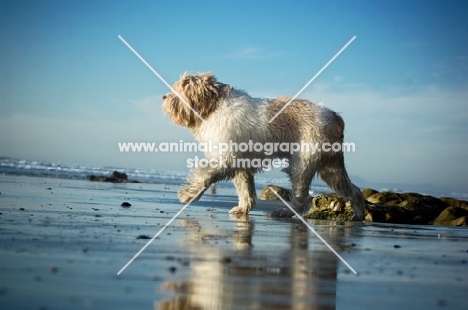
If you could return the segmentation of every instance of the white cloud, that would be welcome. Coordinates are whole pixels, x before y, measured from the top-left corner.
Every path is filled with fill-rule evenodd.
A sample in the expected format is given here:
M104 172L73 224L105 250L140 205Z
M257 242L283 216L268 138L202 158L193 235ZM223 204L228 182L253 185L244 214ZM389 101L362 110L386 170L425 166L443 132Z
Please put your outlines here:
M137 111L141 112L147 117L152 117L161 118L159 117L163 114L162 107L162 96L160 95L154 95L156 96L151 96L143 98L144 99L134 100L130 100L130 103L134 106Z
M18 114L3 119L0 123L0 144L2 148L0 155L21 158L68 162L89 163L99 165L116 165L114 166L170 169L182 169L180 163L173 161L179 157L166 154L123 154L118 151L118 142L168 142L182 140L187 141L193 141L192 137L182 128L171 125L160 111L159 115L148 113L145 117L113 120L79 119L67 119Z
M221 58L235 59L239 59L258 60L274 58L279 56L283 53L268 51L259 47L254 47L250 46L252 47L245 47L226 54L221 56Z

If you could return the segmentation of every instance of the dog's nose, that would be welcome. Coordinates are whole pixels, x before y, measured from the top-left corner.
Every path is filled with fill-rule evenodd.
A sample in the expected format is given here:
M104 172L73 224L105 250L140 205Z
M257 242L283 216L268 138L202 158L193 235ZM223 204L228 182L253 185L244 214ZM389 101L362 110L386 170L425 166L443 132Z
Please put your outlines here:
M164 100L168 97L165 95L163 95L162 98Z

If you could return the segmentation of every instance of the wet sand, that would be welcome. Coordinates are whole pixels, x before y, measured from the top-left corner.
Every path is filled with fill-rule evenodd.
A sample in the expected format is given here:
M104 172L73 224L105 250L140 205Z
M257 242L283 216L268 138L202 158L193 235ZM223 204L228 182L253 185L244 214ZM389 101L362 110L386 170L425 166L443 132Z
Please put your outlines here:
M268 217L268 212L282 206L280 202L260 201L258 206L247 218L230 216L227 211L237 203L233 188L218 187L215 195L207 194L198 202L192 204L118 276L117 272L150 240L138 236L153 237L183 206L177 202L178 186L162 184L116 184L0 175L0 309L315 309L415 309L459 309L468 307L468 232L466 228L423 226L387 225L371 223L341 223L326 221L309 221L321 236L357 271L357 276L297 219L279 220ZM128 209L119 206L125 201L132 204Z

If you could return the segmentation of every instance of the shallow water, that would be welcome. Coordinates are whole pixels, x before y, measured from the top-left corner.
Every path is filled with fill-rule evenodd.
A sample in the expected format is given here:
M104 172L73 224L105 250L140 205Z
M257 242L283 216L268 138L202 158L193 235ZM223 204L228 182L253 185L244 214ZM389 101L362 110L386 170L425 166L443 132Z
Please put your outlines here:
M150 240L136 238L141 235L152 238L182 207L177 200L178 185L158 184L113 184L71 180L0 175L0 309L7 309L144 309L360 309L364 308L403 309L423 308L428 309L465 308L468 289L468 234L466 228L342 223L327 221L309 221L317 232L357 271L356 275L298 220L280 220L269 218L268 212L282 206L280 202L261 201L248 217L232 217L227 212L237 202L232 188L219 188L216 195L207 194L198 202L192 204L118 276L117 272ZM119 205L126 200L133 205L124 209Z

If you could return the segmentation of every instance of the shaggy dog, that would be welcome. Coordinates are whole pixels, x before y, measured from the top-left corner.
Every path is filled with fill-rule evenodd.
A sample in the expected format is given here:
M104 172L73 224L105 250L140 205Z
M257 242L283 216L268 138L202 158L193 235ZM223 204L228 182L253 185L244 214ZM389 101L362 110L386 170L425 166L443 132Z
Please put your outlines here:
M353 220L362 221L364 216L364 199L359 189L351 183L345 168L342 150L325 152L319 149L314 152L310 150L293 152L287 149L277 147L271 152L235 147L221 147L221 142L225 145L256 143L275 145L298 143L316 143L320 146L343 142L344 122L339 115L323 106L304 100L293 100L270 124L269 121L291 100L285 97L270 99L251 98L248 94L229 85L221 83L210 73L202 73L191 75L185 74L172 87L178 94L170 93L163 96L163 109L169 116L171 121L177 125L186 127L195 137L199 143L210 143L214 146L205 152L206 159L210 161L210 165L199 165L192 169L187 179L189 184L178 192L180 202L186 203L193 199L198 200L204 191L195 197L203 188L207 189L209 185L218 181L233 179L239 199L239 205L231 209L230 213L247 214L255 205L256 194L254 183L254 174L266 168L258 165L239 164L238 159L253 160L282 160L286 165L283 170L289 176L292 187L292 206L300 214L310 205L309 187L314 176L318 174L325 183L339 195L350 200L354 213ZM289 209L274 211L272 216L293 216Z

